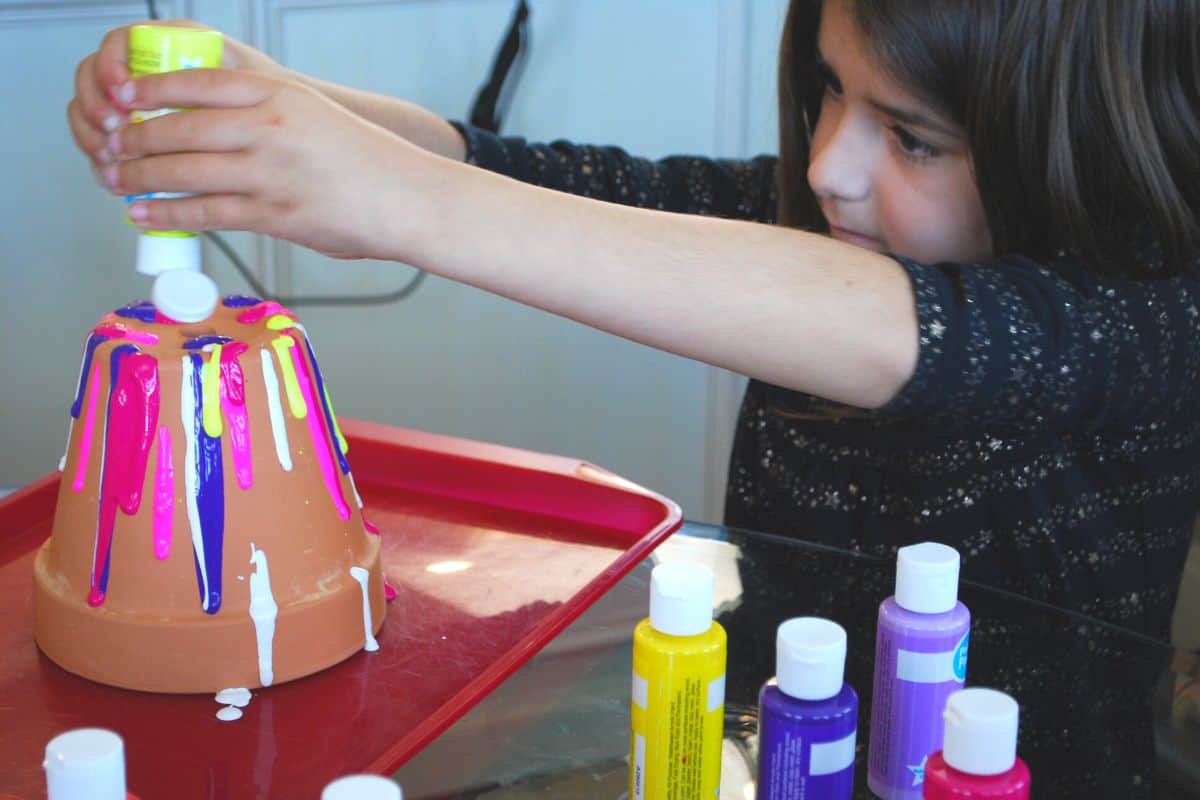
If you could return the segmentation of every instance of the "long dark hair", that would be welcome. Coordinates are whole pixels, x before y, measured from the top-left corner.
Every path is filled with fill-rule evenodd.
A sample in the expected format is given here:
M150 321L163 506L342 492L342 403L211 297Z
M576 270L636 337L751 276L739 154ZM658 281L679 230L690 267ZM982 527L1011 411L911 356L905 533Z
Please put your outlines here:
M1163 249L1167 272L1182 273L1197 252L1200 222L1200 0L844 0L877 62L914 95L964 128L997 256L1011 252L1046 261L1060 251L1072 252L1102 274L1133 275L1134 242L1147 232ZM779 63L780 142L779 215L782 224L821 230L824 223L806 179L811 137L819 113L822 89L814 68L821 0L792 0L785 23Z

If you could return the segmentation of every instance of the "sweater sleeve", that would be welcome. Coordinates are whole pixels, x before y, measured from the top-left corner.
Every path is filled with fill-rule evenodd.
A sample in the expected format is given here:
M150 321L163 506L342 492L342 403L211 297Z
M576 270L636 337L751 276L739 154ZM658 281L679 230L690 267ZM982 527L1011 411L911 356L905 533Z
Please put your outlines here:
M1200 370L1200 304L1196 274L1147 281L1100 277L1074 261L1057 260L1051 268L1017 256L984 263L926 265L899 258L912 281L919 324L919 360L914 375L879 415L941 417L953 420L1079 430L1148 424L1195 411Z
M528 183L606 201L646 208L772 223L776 220L777 191L775 177L776 157L763 155L750 160L714 159L675 155L655 161L631 156L620 148L575 144L561 139L547 144L532 144L519 137L502 137L460 122L451 122L466 141L466 162Z

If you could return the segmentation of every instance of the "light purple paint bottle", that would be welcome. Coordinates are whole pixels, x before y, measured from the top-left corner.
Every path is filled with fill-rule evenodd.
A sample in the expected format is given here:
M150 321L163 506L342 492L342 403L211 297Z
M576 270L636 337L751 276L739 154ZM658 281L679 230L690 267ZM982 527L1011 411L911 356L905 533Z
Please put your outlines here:
M895 596L882 602L879 611L867 783L874 794L885 800L922 800L925 760L942 748L944 729L942 714L950 694L964 687L971 615L957 599L960 557L950 546L928 542L901 548L898 552Z
M851 800L853 787L858 707L857 694L844 680L847 638L844 628L829 620L815 617L800 617L785 621L778 627L776 645L777 662L776 677L767 681L759 694L757 800Z

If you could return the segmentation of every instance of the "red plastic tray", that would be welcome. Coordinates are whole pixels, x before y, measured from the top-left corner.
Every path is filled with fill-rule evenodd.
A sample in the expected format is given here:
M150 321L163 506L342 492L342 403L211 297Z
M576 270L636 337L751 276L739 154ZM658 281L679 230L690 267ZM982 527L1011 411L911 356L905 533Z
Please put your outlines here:
M166 696L115 689L68 674L39 653L32 633L32 562L35 551L50 533L59 475L52 474L0 502L0 591L6 612L0 617L0 791L31 799L46 796L41 765L45 743L64 730L86 726L110 727L125 738L128 788L142 798L318 798L322 787L337 776L359 772L391 773L516 670L682 524L677 504L585 462L430 434L347 420L342 425L366 515L382 529L385 574L399 595L389 606L378 653L359 653L328 671L256 692L242 719L225 724L214 717L219 706L211 696Z

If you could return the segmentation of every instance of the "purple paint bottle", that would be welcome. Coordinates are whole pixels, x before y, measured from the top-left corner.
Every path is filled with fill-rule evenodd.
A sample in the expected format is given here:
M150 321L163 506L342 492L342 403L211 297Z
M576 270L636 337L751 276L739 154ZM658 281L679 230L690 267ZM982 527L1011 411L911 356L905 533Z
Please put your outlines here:
M969 612L957 598L960 559L957 551L945 545L928 542L901 548L898 552L895 596L884 601L879 609L867 785L882 800L921 800L927 758L942 749L944 729L942 715L949 695L962 688L965 682L970 620Z
M759 695L759 734L756 797L760 800L799 800L803 798L847 800L852 796L858 708L857 694L843 681L847 642L845 629L831 621L814 616L789 619L778 627L776 645L777 675L765 683Z

